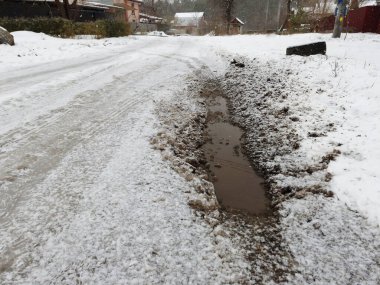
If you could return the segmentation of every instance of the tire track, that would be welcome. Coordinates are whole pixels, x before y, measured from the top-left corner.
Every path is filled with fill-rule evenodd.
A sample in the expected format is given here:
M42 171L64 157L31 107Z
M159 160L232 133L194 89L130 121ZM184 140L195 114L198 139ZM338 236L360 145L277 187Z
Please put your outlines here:
M174 82L178 82L177 78L183 78L184 74L178 74L175 69L168 74L166 70L166 58L153 55L151 64L142 63L133 69L118 65L113 72L117 71L117 76L101 88L78 93L70 103L32 122L35 127L28 130L21 128L11 131L1 138L0 145L6 148L0 156L0 194L2 198L0 206L0 239L4 242L0 248L0 273L5 270L17 270L21 272L33 262L33 254L38 254L38 248L45 242L42 237L46 235L54 235L63 229L61 222L63 220L67 223L74 217L82 197L82 191L89 190L97 177L112 156L122 136L127 134L129 129L134 128L134 120L142 120L136 111L147 106L152 106L154 98ZM186 64L189 74L198 68L189 60L180 63ZM69 153L77 153L70 161L67 157ZM171 58L169 63L175 66L176 59ZM33 213L33 218L28 217L28 213ZM104 70L98 75L108 71Z
M23 89L29 87L32 83L40 81L46 79L47 76L52 77L56 77L61 74L66 74L74 70L78 69L82 69L84 65L90 66L102 64L107 63L114 59L118 58L123 53L122 51L114 54L108 55L100 58L98 57L94 59L89 60L85 60L63 66L55 62L50 65L54 65L41 71L41 66L31 67L23 69L13 71L6 73L1 73L2 80L0 80L0 94L4 94L8 90L13 89L17 84L17 88ZM58 64L58 67L54 66ZM7 78L7 74L10 75Z

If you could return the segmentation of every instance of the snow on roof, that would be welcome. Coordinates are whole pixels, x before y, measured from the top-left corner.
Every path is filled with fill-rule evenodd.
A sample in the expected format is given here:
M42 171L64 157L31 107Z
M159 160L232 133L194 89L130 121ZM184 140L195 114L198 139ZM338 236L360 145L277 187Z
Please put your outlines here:
M112 5L105 4L97 2L93 2L87 1L82 5L87 6L94 7L92 6L100 7L111 8L120 9L124 9L123 7Z
M237 17L236 17L231 21L236 21L242 25L246 24L245 23Z
M380 4L380 1L372 0L364 0L361 4L360 2L360 7L371 6L376 6Z
M187 13L176 13L175 16L175 24L178 26L198 26L199 24L199 22L204 15L204 12L191 12Z
M199 18L203 17L204 13L205 12L189 12L187 13L177 13L176 12L175 17L182 18Z
M150 15L143 13L138 14L140 15L140 18L143 17L156 20L162 20L163 18L158 17Z

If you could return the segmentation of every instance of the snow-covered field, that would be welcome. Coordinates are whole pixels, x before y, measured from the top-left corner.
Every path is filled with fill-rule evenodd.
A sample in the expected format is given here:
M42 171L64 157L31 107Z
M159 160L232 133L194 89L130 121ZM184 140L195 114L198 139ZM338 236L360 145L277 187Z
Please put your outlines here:
M27 32L15 32L16 47L0 46L0 284L78 283L93 284L203 284L250 283L251 265L245 258L245 251L223 231L215 229L188 206L188 201L198 197L192 183L181 177L149 142L161 129L156 107L163 102L178 102L194 113L197 108L197 75L223 77L226 72L236 72L240 77L234 79L238 92L236 101L245 104L247 117L257 115L255 80L268 78L282 80L285 97L279 100L269 99L267 104L278 109L289 107L290 116L300 119L289 124L300 140L297 150L286 155L275 155L266 165L277 163L283 171L293 165L305 165L319 161L328 153L338 149L340 154L325 169L301 176L284 175L281 171L269 179L279 187L308 187L323 180L323 187L335 194L333 198L320 195L305 195L302 199L290 198L281 202L280 212L285 246L290 250L295 262L287 279L290 284L378 284L380 280L380 188L380 110L380 36L368 34L348 35L347 39L330 39L329 35L314 34L287 36L266 35L223 37L136 37L97 40L87 39L59 39ZM286 46L320 40L327 40L327 56L296 57L284 55ZM230 60L235 57L246 62L246 69L231 69Z

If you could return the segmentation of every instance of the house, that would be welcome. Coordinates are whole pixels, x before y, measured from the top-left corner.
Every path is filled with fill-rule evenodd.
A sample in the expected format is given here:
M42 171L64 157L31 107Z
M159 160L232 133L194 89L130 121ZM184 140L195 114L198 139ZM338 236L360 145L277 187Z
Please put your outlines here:
M141 6L144 2L141 0L113 0L114 5L120 6L124 8L125 8L126 18L127 22L132 23L139 23L140 21L140 14Z
M236 16L231 22L230 31L228 32L232 35L242 34L243 32L243 27L245 23L238 18Z
M207 33L207 23L204 16L204 12L190 12L188 13L176 13L174 19L174 23L173 28L179 31L180 33L194 35L203 35Z

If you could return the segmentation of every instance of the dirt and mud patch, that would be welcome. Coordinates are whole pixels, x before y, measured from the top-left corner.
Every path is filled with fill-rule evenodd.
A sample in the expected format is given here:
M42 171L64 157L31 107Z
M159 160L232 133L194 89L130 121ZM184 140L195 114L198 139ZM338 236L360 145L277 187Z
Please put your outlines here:
M316 145L321 137L325 137L327 133L335 130L334 123L323 124L319 118L307 117L308 112L296 103L295 104L287 97L311 93L307 85L290 81L289 76L293 72L289 69L274 70L269 61L265 64L257 61L241 58L231 62L230 68L225 75L225 79L222 83L222 88L231 103L230 108L233 122L245 131L243 139L247 154L251 162L267 183L269 193L274 207L281 208L281 203L288 199L295 198L301 199L308 195L321 194L327 197L332 197L333 193L328 190L328 183L333 176L327 170L330 161L335 160L340 153L339 144L333 145L320 157L313 157L309 155L301 148L305 139L312 140ZM310 129L301 129L296 126L306 120ZM235 62L244 62L244 68L237 67Z
M292 75L291 67L281 66L277 63L239 58L232 62L223 78L202 78L194 82L188 92L174 102L165 102L158 111L164 132L158 135L164 137L164 147L161 139L153 138L153 143L171 163L174 169L193 185L195 195L189 195L189 205L195 209L194 214L210 224L217 245L223 239L231 240L250 263L251 274L235 282L243 284L260 284L288 282L293 283L327 283L333 280L345 280L345 274L330 275L325 272L356 272L347 280L368 280L368 272L375 272L378 267L378 237L369 233L365 219L332 198L330 183L334 176L328 171L329 164L341 155L342 142L331 139L339 126L339 121L324 115L324 106L315 106L303 101L314 96L320 96L320 92L311 88L306 82L300 82L298 74ZM223 181L223 173L217 172L225 167L208 147L213 123L219 133L236 131L235 138L243 135L237 142L225 137L212 141L213 147L224 146L220 151L226 151L232 158L245 154L250 165L265 182L265 193L271 205L271 214L261 215L233 207L225 206L225 201L218 199L218 181ZM226 121L225 108L230 112L228 126L221 124ZM356 244L359 250L351 251L352 244ZM366 263L367 269L361 267Z
M226 238L232 241L244 254L251 266L251 274L238 282L243 284L262 283L271 281L280 282L287 280L289 276L293 274L293 260L282 238L277 213L271 208L271 199L267 194L264 180L256 174L250 160L246 156L245 146L241 140L245 133L236 125L230 123L228 112L230 104L221 87L222 78L199 78L193 79L185 94L179 94L175 101L162 102L157 111L162 130L151 141L153 147L161 151L163 159L169 161L173 169L193 186L194 193L189 193L189 204L195 211L195 215L207 222L213 229L216 245L220 238ZM235 199L233 191L237 188L242 188L244 192L238 193L240 197ZM226 191L226 193L216 195L218 191Z
M244 147L241 140L243 132L238 126L231 124L229 114L227 101L217 83L209 81L206 88L201 92L201 96L204 98L208 107L207 121L207 126L205 132L206 142L202 147L203 153L208 163L206 170L208 174L208 179L213 183L218 201L222 207L233 211L240 210L255 215L271 215L270 201L266 194L264 179L259 176L252 167L244 152Z

